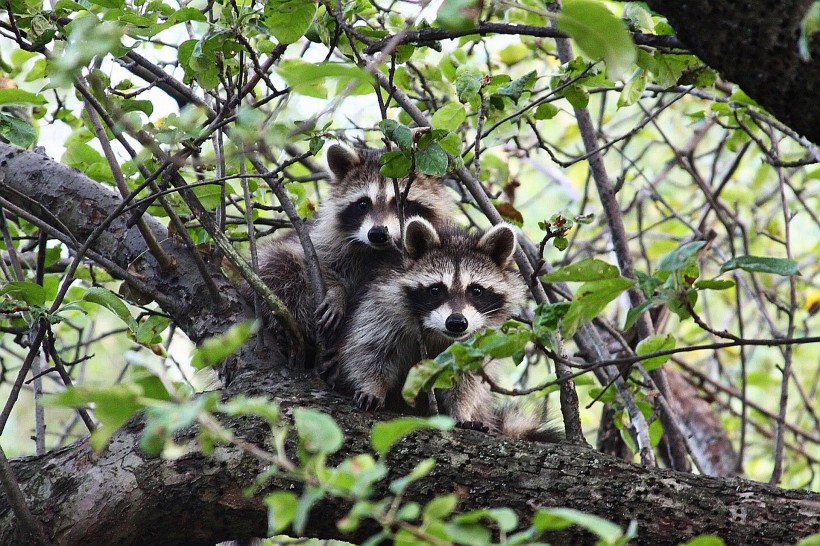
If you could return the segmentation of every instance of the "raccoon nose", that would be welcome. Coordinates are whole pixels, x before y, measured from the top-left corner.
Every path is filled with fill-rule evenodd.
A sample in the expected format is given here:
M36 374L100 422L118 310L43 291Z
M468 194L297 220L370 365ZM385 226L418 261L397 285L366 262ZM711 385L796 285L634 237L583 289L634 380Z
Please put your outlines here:
M376 244L383 244L387 242L389 238L389 229L385 226L373 226L368 232L368 239L371 243Z
M447 318L445 322L445 326L448 331L456 333L462 333L466 331L468 327L468 322L465 316L459 313L454 313Z

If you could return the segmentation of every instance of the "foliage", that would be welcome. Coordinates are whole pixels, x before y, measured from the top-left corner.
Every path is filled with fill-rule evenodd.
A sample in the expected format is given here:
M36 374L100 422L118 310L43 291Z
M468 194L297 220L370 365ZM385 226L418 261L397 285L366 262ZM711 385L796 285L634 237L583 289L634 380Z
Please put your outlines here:
M655 447L663 435L655 389L644 372L677 371L710 399L747 477L818 489L815 386L818 343L810 334L818 317L810 296L818 276L820 169L806 144L696 57L664 40L673 30L642 3L568 0L559 12L539 1L504 4L447 0L433 13L424 3L318 2L307 0L189 3L102 0L48 3L12 0L0 28L0 137L25 149L38 145L95 181L132 197L135 210L161 219L173 244L187 245L227 271L232 260L205 219L213 218L222 235L247 255L254 241L289 223L286 204L308 218L321 204L325 172L315 164L326 144L342 138L390 148L381 159L381 175L397 179L413 172L449 178L462 211L458 222L484 225L496 214L522 227L522 245L549 300L534 302L521 316L417 364L402 393L410 403L430 388L449 388L462 373L480 373L490 361L502 361L508 376L493 387L543 404L559 387L560 366L570 367L581 401L584 431L615 426L632 452L638 452L633 425L642 426ZM456 495L437 497L423 507L404 499L409 487L432 470L432 459L389 485L390 497L375 498L372 487L387 476L386 453L415 430L450 430L450 419L407 417L373 426L372 451L329 464L329 456L343 449L343 434L331 417L307 408L296 409L293 424L300 448L295 456L284 449L288 428L273 400L195 395L210 380L206 374L256 334L256 323L223 325L197 348L179 348L181 320L135 288L142 274L127 262L118 273L77 253L83 242L42 229L44 213L25 217L3 209L1 314L3 362L21 362L42 343L56 379L60 367L77 385L68 389L64 378L24 394L2 431L11 456L35 451L26 438L45 434L31 397L46 405L48 428L65 432L44 440L49 450L87 432L68 408L91 411L97 426L90 441L98 451L132 416L144 411L146 423L141 445L148 454L175 456L174 433L197 424L201 450L237 440L219 419L252 415L270 424L274 449L263 454L274 468L305 485L301 494L280 490L266 495L270 532L304 532L309 511L325 495L346 499L353 506L339 528L352 532L367 518L381 525L380 538L409 543L520 544L538 541L549 531L580 524L606 544L625 544L637 531L565 509L540 509L526 526L504 506L459 514ZM578 350L587 328L598 330L614 349L609 363ZM581 56L564 58L555 41L529 30L559 30L571 37ZM805 53L818 19L816 4L805 15L800 46ZM483 22L511 26L512 34L469 33ZM618 386L603 364L621 364L627 386ZM14 379L5 366L0 399L9 395ZM579 119L594 115L594 134L585 133ZM598 418L604 403L615 409L612 422ZM480 184L481 196L471 192L464 171ZM648 45L634 46L633 33L649 35ZM637 334L648 320L655 326L649 335Z

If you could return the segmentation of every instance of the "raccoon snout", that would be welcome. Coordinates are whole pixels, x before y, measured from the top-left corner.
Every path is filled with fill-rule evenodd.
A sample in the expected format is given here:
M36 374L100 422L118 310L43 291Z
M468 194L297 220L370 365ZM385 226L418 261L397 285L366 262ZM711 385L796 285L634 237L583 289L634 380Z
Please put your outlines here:
M447 318L445 322L445 326L448 331L454 333L462 333L466 331L468 327L468 321L465 316L460 313L454 313Z
M372 244L382 245L388 242L389 238L389 231L387 226L373 226L368 232L368 239Z

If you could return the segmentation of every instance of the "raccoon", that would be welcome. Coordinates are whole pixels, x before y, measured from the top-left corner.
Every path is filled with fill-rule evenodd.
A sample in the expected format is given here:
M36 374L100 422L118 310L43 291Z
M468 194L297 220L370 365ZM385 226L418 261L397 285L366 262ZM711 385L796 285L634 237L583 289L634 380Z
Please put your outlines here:
M383 268L357 298L359 305L349 316L343 331L344 344L339 348L337 361L342 381L353 393L354 403L362 410L376 410L386 406L391 409L406 410L400 392L410 368L422 358L419 341L423 343L430 357L437 355L454 342L465 340L482 328L499 326L525 302L526 286L511 264L516 245L515 233L509 225L500 224L478 236L453 227L445 227L437 231L431 223L419 217L407 222L404 239L404 259L400 267ZM554 442L558 437L545 430L541 431L537 422L510 408L494 409L489 387L478 375L466 374L452 389L436 392L440 408L463 426L492 431L511 436Z
M326 284L326 295L323 301L315 303L309 282L303 249L295 232L271 241L260 249L259 266L261 278L291 311L310 345L315 344L319 336L327 339L333 335L345 314L348 294L367 281L381 263L399 264L400 223L392 179L386 179L379 174L381 151L334 144L327 151L328 166L333 176L330 193L319 209L317 216L308 226ZM442 225L451 217L454 206L440 179L418 173L413 179L404 206L404 217L422 216L434 225ZM399 192L406 192L408 178L399 181Z

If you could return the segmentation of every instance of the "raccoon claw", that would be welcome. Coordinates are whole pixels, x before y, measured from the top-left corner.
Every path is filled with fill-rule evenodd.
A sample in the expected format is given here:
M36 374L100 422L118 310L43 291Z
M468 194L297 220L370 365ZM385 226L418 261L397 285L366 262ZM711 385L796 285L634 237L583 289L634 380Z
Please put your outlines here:
M344 313L337 309L334 309L332 305L325 302L323 302L316 311L316 327L321 336L334 332L340 325L344 315Z
M375 411L381 409L384 404L384 399L380 397L362 392L363 391L356 391L353 398L355 405L360 409L364 411Z
M479 421L460 421L456 423L456 427L467 430L474 430L485 433L489 433L491 429Z
M337 356L334 351L334 353L320 363L317 369L318 375L333 389L340 375L340 368Z
M336 331L340 325L345 314L344 295L340 290L336 290L330 289L327 293L325 297L316 310L315 315L315 320L317 329L320 335L324 336L332 333Z

